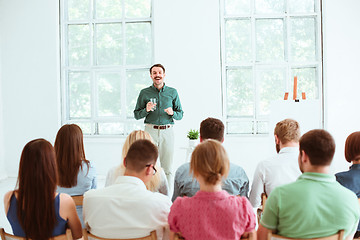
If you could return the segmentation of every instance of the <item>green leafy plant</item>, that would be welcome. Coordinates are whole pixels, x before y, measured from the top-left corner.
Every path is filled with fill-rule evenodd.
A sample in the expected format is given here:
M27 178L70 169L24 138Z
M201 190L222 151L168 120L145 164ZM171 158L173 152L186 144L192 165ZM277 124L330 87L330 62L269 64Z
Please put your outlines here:
M190 129L188 132L187 137L191 140L195 140L199 138L199 131L194 129Z

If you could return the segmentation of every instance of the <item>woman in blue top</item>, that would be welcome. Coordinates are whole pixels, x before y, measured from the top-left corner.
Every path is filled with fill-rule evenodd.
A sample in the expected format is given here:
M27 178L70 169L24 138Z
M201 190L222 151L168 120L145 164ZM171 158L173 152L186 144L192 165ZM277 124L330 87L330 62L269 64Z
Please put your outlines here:
M337 180L340 184L354 192L360 199L360 132L355 132L350 134L346 140L345 145L345 157L348 162L352 164L349 170L335 174ZM355 234L354 238L360 238L360 221L358 227L358 228Z
M94 166L86 159L84 150L83 139L83 134L81 128L75 124L66 124L60 128L57 134L54 146L56 154L56 158L58 167L58 173L59 179L57 192L62 193L66 193L72 196L82 195L90 189L94 189L97 187L96 172ZM83 227L85 227L83 222L82 211L82 206L77 206L77 212Z
M43 139L36 139L26 144L21 154L17 185L18 189L8 192L4 198L4 202L5 212L12 228L14 235L34 239L45 240L58 235L65 234L67 225L71 230L74 240L82 237L82 231L80 221L76 213L75 205L70 196L66 194L56 194L57 178L57 172L54 149L50 143Z

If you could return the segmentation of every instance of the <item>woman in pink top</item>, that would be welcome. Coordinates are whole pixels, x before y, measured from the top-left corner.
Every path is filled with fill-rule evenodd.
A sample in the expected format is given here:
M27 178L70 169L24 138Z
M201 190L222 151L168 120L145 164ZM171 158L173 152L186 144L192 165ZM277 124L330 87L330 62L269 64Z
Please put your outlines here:
M227 192L222 190L221 185L221 180L227 176L229 169L229 160L225 150L219 141L213 140L207 140L197 146L191 155L190 171L200 184L200 190L192 197L178 197L172 205L168 219L170 227L170 239L174 239L176 233L188 240L195 239L206 239L229 240L240 239L242 235L246 236L251 232L255 231L256 222L256 218L251 205L247 198L243 197L229 195Z

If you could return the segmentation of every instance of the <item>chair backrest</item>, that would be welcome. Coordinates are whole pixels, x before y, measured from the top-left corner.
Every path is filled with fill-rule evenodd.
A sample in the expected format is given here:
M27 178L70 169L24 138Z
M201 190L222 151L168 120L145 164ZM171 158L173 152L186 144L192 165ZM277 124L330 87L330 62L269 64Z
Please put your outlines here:
M0 231L1 239L4 240L25 240L26 238L13 235L5 232L4 228L1 228ZM61 235L51 238L53 240L70 240L74 239L72 237L71 230L69 229L67 229L65 234Z
M256 233L256 231L252 231L254 232L250 232L248 236L243 238L240 239L242 240L253 240ZM185 238L181 237L181 233L179 234L175 234L175 238L174 239L176 240L180 240Z
M344 230L339 230L339 232L333 235L327 237L317 238L313 238L310 240L343 240L344 234ZM273 234L271 230L268 230L267 240L271 240L271 238L283 239L294 240L299 240L301 239L289 238L275 234ZM305 240L309 240L311 239L307 239ZM302 240L304 240L303 238Z
M266 193L262 193L261 196L261 205L257 210L257 217L259 223L260 221L260 220L265 209L266 199L267 201L267 195Z
M75 196L72 196L73 201L74 201L76 206L82 206L83 204L83 195L79 195Z
M155 230L150 233L150 235L143 237L138 238L124 239L112 239L99 237L94 235L90 233L85 229L83 229L83 236L84 240L157 240L156 230L155 232Z

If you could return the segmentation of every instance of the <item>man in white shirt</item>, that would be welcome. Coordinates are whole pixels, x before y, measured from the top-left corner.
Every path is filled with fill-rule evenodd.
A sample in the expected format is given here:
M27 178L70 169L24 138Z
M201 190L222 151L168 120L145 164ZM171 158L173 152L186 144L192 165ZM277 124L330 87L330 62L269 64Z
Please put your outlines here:
M274 132L277 155L272 158L259 163L255 171L249 199L254 208L258 208L261 204L261 196L264 192L268 196L275 187L285 184L293 182L301 175L298 165L300 130L299 124L297 121L290 119L286 119L277 123Z
M168 239L169 233L168 234L167 220L170 209L171 203L170 199L165 195L148 191L145 185L152 177L156 172L155 165L158 155L158 151L155 145L147 140L138 140L131 145L124 160L124 164L126 167L125 175L117 178L115 184L102 189L90 190L84 194L83 210L84 222L90 232L95 235L104 238L137 238L149 235L151 231L156 230L158 240L163 239Z

